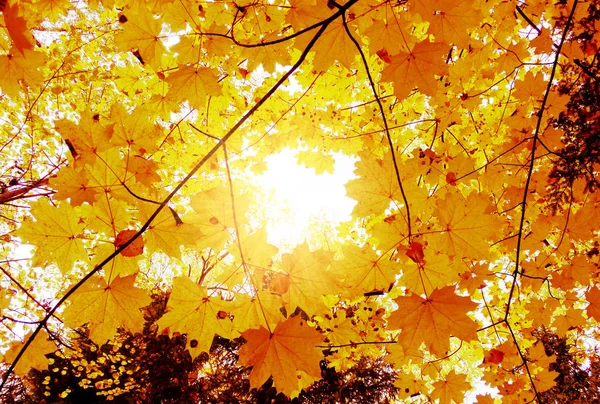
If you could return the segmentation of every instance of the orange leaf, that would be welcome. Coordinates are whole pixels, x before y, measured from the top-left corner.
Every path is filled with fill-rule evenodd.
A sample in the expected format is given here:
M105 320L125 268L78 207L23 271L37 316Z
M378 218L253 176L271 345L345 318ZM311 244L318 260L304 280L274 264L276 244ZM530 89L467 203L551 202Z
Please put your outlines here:
M121 252L122 256L131 257L137 256L142 254L144 250L144 241L141 235L136 239L128 246ZM119 248L135 235L138 232L135 230L121 230L115 239L114 244L116 248Z
M21 54L25 55L25 51L26 49L30 50L34 48L35 41L30 31L27 26L27 22L23 17L19 15L19 10L18 3L15 2L12 6L6 5L3 11L5 21L5 25L14 44Z
M426 40L415 45L409 53L403 52L391 56L391 63L383 69L381 79L384 81L394 82L394 95L401 100L407 97L415 86L416 86L423 95L434 95L437 88L437 80L434 75L443 75L447 70L447 65L445 64L444 57L447 53L449 48L447 44L439 42L434 43Z
M421 243L417 242L412 242L409 247L405 254L413 261L416 263L424 264L425 262L424 257L423 246Z
M276 388L285 394L292 397L298 394L300 379L305 376L314 381L321 377L319 362L323 356L316 346L322 343L323 338L316 330L307 325L300 315L279 323L272 333L263 327L247 330L241 334L248 342L241 348L239 356L239 363L243 366L253 367L250 377L251 387L259 387L272 376Z
M596 321L600 321L600 290L598 287L594 287L586 294L586 298L589 303L587 310L588 317L592 317L596 319Z
M462 374L458 374L452 369L443 379L433 383L435 390L433 391L431 396L434 400L438 398L440 399L440 403L450 403L451 400L457 403L462 403L464 398L464 392L471 388L471 384L466 380L466 375Z
M465 341L477 340L477 324L467 316L467 312L474 310L478 306L467 297L457 296L454 292L454 286L448 286L441 289L435 289L426 300L415 294L400 297L395 300L399 307L389 318L389 327L403 330L399 336L398 341L403 348L405 352L415 352L423 342L430 352L438 356L447 355L449 348L449 338L453 336Z
M500 364L502 361L504 357L504 352L501 351L496 349L492 349L485 354L483 363L487 363Z

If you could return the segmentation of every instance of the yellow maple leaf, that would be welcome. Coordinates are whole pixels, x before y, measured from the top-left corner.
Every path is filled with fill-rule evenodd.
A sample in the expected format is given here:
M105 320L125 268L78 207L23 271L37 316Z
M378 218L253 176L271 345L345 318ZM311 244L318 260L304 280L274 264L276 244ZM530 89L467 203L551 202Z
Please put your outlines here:
M353 215L362 216L367 216L371 214L382 212L389 207L392 202L403 200L394 169L391 153L386 153L383 160L366 154L361 154L355 172L360 178L349 181L346 185L347 196L358 201L353 211Z
M398 377L395 381L394 385L399 388L398 395L399 399L406 399L410 397L414 397L422 394L428 390L428 387L426 383L422 378L414 376L411 372L406 373L401 371Z
M528 350L527 357L528 361L534 363L543 369L548 369L550 364L556 361L556 355L547 356L545 350L544 346L540 341Z
M242 294L238 294L235 301L236 307L231 310L234 327L241 335L242 331L261 326L269 329L273 329L279 321L283 320L283 315L281 311L283 304L281 297L268 291L259 291L253 296Z
M291 25L295 31L298 31L321 21L331 15L333 12L326 4L328 3L324 0L289 0L290 9L285 16L285 21Z
M45 330L41 330L36 336L15 367L15 372L21 376L25 376L32 368L40 370L48 368L48 361L45 355L53 352L56 350L56 346L52 342L48 340L48 335ZM8 350L3 356L2 361L6 363L12 363L26 342L30 337L32 333L31 331L23 337L23 342L19 341L14 341L10 343Z
M536 388L538 392L543 392L548 390L556 386L557 382L556 381L560 374L558 372L545 369L543 371L535 375L533 378Z
M50 178L49 185L58 191L53 195L53 199L60 200L69 199L69 203L74 207L79 206L85 202L91 205L95 202L96 196L99 194L97 189L89 185L89 179L86 169L77 169L72 165L68 165L60 170L56 177Z
M70 0L39 0L35 2L35 6L38 11L52 22L58 20L61 16L65 15L72 4L71 4Z
M17 99L21 96L22 86L36 87L43 82L44 77L39 68L43 66L46 60L46 56L43 53L34 51L26 48L22 53L0 55L0 87L5 94L12 98Z
M157 323L159 329L171 335L176 332L187 335L187 342L191 355L195 357L202 352L208 352L212 343L215 333L225 338L234 338L233 324L229 316L230 312L236 305L223 300L217 295L209 295L206 288L197 284L187 277L178 277L173 280L173 288L168 303L169 310Z
M191 217L191 223L195 224L200 230L203 235L198 241L198 247L204 248L209 246L215 250L220 250L226 242L230 240L231 236L228 229L234 228L233 213L233 209L230 190L225 186L218 186L208 190L200 192L191 197L190 204L197 214ZM238 211L243 211L247 209L248 202L246 197L236 195L235 204ZM246 223L244 215L237 215L238 226Z
M143 256L140 255L132 257L124 256L123 254L119 254L103 267L104 278L108 284L109 283L118 276L123 277L135 274L140 271L139 261ZM90 265L94 266L97 265L106 259L110 254L114 253L116 248L115 245L108 243L102 243L95 246L94 251L95 256Z
M134 175L137 181L142 184L149 188L152 188L153 184L157 182L160 182L161 178L157 172L159 165L155 161L139 156L132 156L129 160L127 170Z
M82 113L78 124L66 119L61 119L55 123L55 128L68 143L69 147L74 159L80 161L84 164L94 165L98 153L108 150L113 147L110 141L113 131L112 125L105 126L93 115L91 111L87 110Z
M212 69L203 67L198 67L183 65L176 71L168 76L165 81L170 84L170 88L168 92L167 97L175 101L182 102L180 101L187 100L191 106L197 109L203 109L207 96L219 96L222 92L218 77Z
M181 258L181 246L193 246L203 235L196 225L188 221L186 217L180 218L176 212L168 208L164 208L152 222L144 234L145 243L149 250L160 249L170 256L176 258ZM139 219L142 223L147 221L149 217L153 214L156 208L156 204L143 204L139 206Z
M324 295L336 292L336 281L332 273L328 272L328 267L333 259L333 253L320 250L310 252L307 243L303 244L295 248L292 254L282 254L282 266L283 272L277 272L271 284L271 288L280 292L288 305L288 312L294 312L298 306L310 315L315 314L327 308L322 300Z
M237 243L233 243L228 246L229 252L241 263L247 264L254 268L263 269L270 268L272 264L274 256L278 253L278 248L272 245L267 242L267 231L265 227L262 227L250 235L245 228L241 228L239 237L241 246Z
M296 316L279 323L272 333L262 327L245 331L241 334L247 342L241 349L239 355L239 364L243 366L252 367L250 375L250 387L259 387L272 376L275 388L292 398L299 393L299 382L302 377L307 377L311 380L316 380L321 377L319 362L323 356L317 346L322 343L322 336L315 329L310 327L300 316Z
M315 71L320 72L326 71L336 61L346 68L351 69L354 63L354 59L358 54L358 50L346 32L345 28L341 20L336 20L330 24L317 41L312 50L314 53L313 66ZM304 35L296 38L295 47L304 50L313 37L309 35ZM351 33L353 28L350 28Z
M123 327L133 332L141 332L144 324L144 319L140 308L149 305L152 300L145 291L134 287L136 274L124 277L115 277L109 286L102 277L94 276L81 286L70 298L70 303L66 308L62 316L66 325L75 328L87 324L92 340L101 345L112 339L118 328Z
M352 244L343 247L344 258L336 261L332 264L334 273L348 288L343 292L348 294L361 293L378 292L380 293L387 292L396 281L396 277L400 272L400 268L398 264L387 256L381 256L368 244L362 247Z
M468 31L469 27L474 27L482 18L481 12L476 5L466 0L460 0L458 1L453 1L450 6L445 10L426 17L426 20L430 22L428 33L434 34L436 42L443 42L449 45L455 45L463 49L467 49L471 41Z
M335 160L331 154L325 154L311 150L304 151L299 151L295 156L298 162L299 163L309 168L313 168L318 176L319 175L324 173L328 173L333 174L334 170L334 166Z
M115 41L121 50L128 51L137 51L139 55L139 59L142 64L147 63L157 71L160 66L162 56L166 50L160 38L160 34L162 29L162 18L156 18L145 5L143 2L136 9L132 10L126 9L119 20L124 30L116 35Z
M157 148L157 142L164 137L162 130L156 125L151 122L149 118L149 111L144 107L139 107L131 111L127 110L123 104L116 103L111 107L110 116L111 121L115 123L113 127L114 131L110 140L112 144L123 147L128 147L136 154L141 156L155 152Z
M34 245L36 249L33 259L33 265L42 266L47 262L55 262L60 270L64 274L68 273L76 261L81 260L88 261L88 255L82 241L85 224L81 219L80 212L67 203L60 203L57 208L47 200L40 200L31 204L31 213L36 221L26 220L19 229L15 232L15 236L20 237L23 242Z
M482 195L471 193L466 200L459 192L448 192L443 199L437 199L437 207L434 213L438 218L442 233L431 237L440 238L438 246L443 248L444 252L452 258L456 256L460 258L486 259L490 258L490 241L497 237L497 230L499 226L499 221L496 215L489 214L490 210L491 201Z

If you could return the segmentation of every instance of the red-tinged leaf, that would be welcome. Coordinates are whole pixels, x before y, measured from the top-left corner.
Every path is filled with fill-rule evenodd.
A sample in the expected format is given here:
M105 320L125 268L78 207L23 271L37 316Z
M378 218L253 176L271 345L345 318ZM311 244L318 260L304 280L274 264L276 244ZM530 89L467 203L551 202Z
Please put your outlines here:
M27 21L20 12L19 6L19 2L15 2L11 5L6 4L3 11L4 17L5 25L16 49L22 54L25 55L25 50L30 50L34 48L35 41L27 25Z
M122 256L131 257L137 256L143 254L144 248L144 243L143 236L141 235L137 238L121 252ZM121 230L115 239L114 244L116 248L119 248L133 237L138 232L135 230Z

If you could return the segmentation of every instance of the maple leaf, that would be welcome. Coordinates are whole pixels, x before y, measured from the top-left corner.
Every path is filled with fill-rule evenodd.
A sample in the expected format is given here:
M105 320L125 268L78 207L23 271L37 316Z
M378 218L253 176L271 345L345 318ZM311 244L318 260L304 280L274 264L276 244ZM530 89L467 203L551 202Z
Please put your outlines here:
M334 21L327 28L313 48L314 54L313 66L316 72L321 72L326 71L336 60L348 69L352 68L354 59L358 52L355 45L346 32L344 25L342 21ZM300 49L304 49L308 44L312 37L304 35L296 39L295 46Z
M145 7L142 5L133 10L126 10L119 20L125 30L116 36L116 42L122 50L128 51L133 50L137 51L140 56L140 62L143 64L148 63L157 71L161 63L161 56L166 51L159 36L162 29L162 20L156 17Z
M240 351L239 362L242 366L252 367L250 378L251 387L259 387L272 376L274 385L278 390L291 397L296 396L299 392L299 379L306 378L310 381L318 380L321 374L319 363L322 355L320 351L316 346L322 343L322 336L314 329L307 324L299 315L278 323L276 328L271 332L262 327L245 331L241 334L247 342Z
M467 380L466 375L457 373L452 369L443 379L432 384L435 388L431 396L434 399L439 399L441 403L448 403L453 402L458 403L462 403L465 395L464 392L470 389L471 385Z
M548 369L550 364L556 361L556 355L547 356L543 343L539 342L528 350L527 357L528 361L532 362L544 369Z
M555 371L545 370L535 375L534 380L535 385L538 392L544 392L551 389L557 385L556 379L561 375Z
M61 168L56 177L50 179L49 186L59 190L54 194L53 198L57 200L62 200L69 199L70 204L74 207L79 206L85 202L89 204L93 204L98 194L98 190L88 185L90 181L86 170L82 169L77 169L71 165Z
M319 378L318 361L325 359L352 386L354 373L387 348L389 362L400 375L398 400L418 395L424 401L459 402L469 386L459 369L480 366L467 377L474 386L484 383L498 390L502 401L541 401L534 393L555 387L554 374L533 329L553 327L572 349L594 358L586 342L597 338L595 327L600 318L597 235L600 198L594 178L597 121L600 116L596 94L598 16L576 3L490 1L416 0L395 2L306 0L197 2L152 1L126 5L110 0L79 3L66 0L0 0L4 29L0 29L0 154L3 167L0 189L3 288L0 300L7 363L23 345L17 336L48 326L58 340L70 343L69 331L49 315L67 315L67 326L81 327L85 321L95 342L140 331L143 318L138 308L148 302L145 291L158 285L172 294L161 330L172 335L185 333L192 354L208 350L216 332L225 338L248 337L240 362L253 367L253 386L273 375L276 388L292 395ZM296 154L296 160L320 173L331 171L339 156L356 164L355 174L345 190L356 203L350 219L341 224L311 221L305 245L289 245L269 231L276 205L267 205L256 174L267 169L267 157L284 149ZM46 400L76 400L62 381L84 382L54 370L43 391L62 390ZM42 364L45 348L35 340L17 371ZM64 286L91 272L94 276L71 296L70 306L63 307ZM117 248L143 227L144 233L130 247L112 258ZM112 399L154 400L119 390ZM462 341L460 351L447 357L451 336ZM320 331L299 322L308 314ZM319 353L321 331L330 349ZM192 371L188 385L192 390L198 381ZM24 243L30 243L35 252L29 258ZM106 393L99 377L95 392ZM445 357L441 364L427 356Z
M24 49L23 53L9 54L0 55L0 87L4 93L12 98L17 98L21 95L22 88L27 86L36 87L42 82L44 77L39 68L43 66L47 58L43 53L38 52L28 49Z
M30 50L34 49L35 41L27 25L27 20L21 15L18 2L10 3L5 6L3 10L5 25L16 49L25 57L25 50Z
M225 186L218 186L202 192L198 193L191 198L190 205L198 214L190 219L197 226L198 226L204 237L199 240L200 247L210 246L216 250L220 250L223 246L231 237L228 229L234 227L233 210L230 191ZM245 209L247 204L246 200L236 196L236 205L241 209ZM242 219L238 217L238 225Z
M490 257L489 240L495 239L498 222L495 216L489 214L490 206L490 201L475 193L469 195L466 200L459 192L448 192L443 199L438 199L436 209L434 213L438 218L444 233L440 235L442 246L450 257L457 255L461 258L465 257L485 259ZM476 233L478 237L472 237Z
M439 6L438 7L446 9L426 18L430 23L428 30L429 33L433 34L437 42L443 42L449 45L454 45L464 49L469 47L471 40L467 27L472 27L480 21L482 16L480 10L466 0L449 3L449 7Z
M151 123L147 109L143 107L139 107L132 111L128 111L124 105L116 103L111 107L110 116L111 121L115 123L110 141L114 145L130 148L135 153L141 156L155 152L157 148L156 144L162 133L159 127Z
M372 25L362 33L369 36L370 39L369 48L373 54L384 49L388 55L397 55L406 45L401 41L397 41L397 38L402 38L413 42L407 44L413 47L416 41L412 36L407 35L407 31L411 29L406 20L401 15L396 18L389 18L386 20L374 20ZM392 62L388 60L387 63Z
M352 293L357 293L382 292L386 292L390 290L395 281L400 269L396 262L390 260L386 257L380 255L368 244L361 248L353 244L346 246L343 250L344 258L333 263L333 271L344 283L348 288L345 292Z
M35 221L28 220L15 232L15 236L20 237L22 241L37 246L33 259L33 264L41 266L48 262L55 262L60 270L64 274L68 273L76 261L81 260L88 261L88 255L82 241L85 224L80 218L79 212L66 203L61 203L56 207L46 200L41 200L31 204L32 213L36 219Z
M69 9L71 5L70 0L40 0L36 2L36 6L41 14L48 18L52 22L58 20L61 16L65 15Z
M298 152L295 157L299 163L305 165L306 167L315 169L315 173L318 175L325 173L334 174L334 165L335 161L333 156L316 152L309 150Z
M274 290L280 293L289 306L289 312L293 312L298 306L308 314L311 315L326 309L322 296L335 291L336 282L331 272L327 270L333 259L333 254L325 251L310 251L306 243L305 243L295 248L292 254L282 254L282 266L283 272L277 272L270 286Z
M144 248L144 244L143 237L141 236L136 239L121 252L122 256L131 257L137 256L143 253ZM124 244L130 240L138 232L134 230L127 229L119 232L116 237L114 243L116 248L120 248Z
M166 78L166 82L170 84L170 88L167 96L172 99L179 100L186 99L192 107L199 109L203 108L206 100L207 96L219 96L222 92L217 76L213 70L209 68L183 65L176 72L172 73Z
M45 354L53 353L56 349L56 346L52 342L48 340L48 335L45 331L41 331L35 338L26 351L21 359L17 364L15 368L16 373L21 376L25 376L32 368L40 370L48 368L48 362ZM24 345L24 342L17 341L13 341L10 345L7 352L3 356L2 360L7 363L12 363ZM31 336L33 332L29 332L22 338L26 342Z
M109 285L116 276L124 277L135 274L140 271L140 267L139 262L143 255L138 255L134 257L128 257L122 254L120 254L103 267L104 278ZM115 252L116 248L115 246L108 243L104 243L96 246L94 249L95 256L90 265L95 266L103 262L105 258Z
M593 317L595 320L600 322L600 289L597 287L593 287L588 291L586 295L586 299L589 303L589 304L586 310L589 317Z
M95 276L91 278L73 294L62 316L66 324L73 328L88 325L90 338L98 344L104 344L113 337L119 327L124 327L134 332L138 332L142 330L144 323L144 319L140 308L149 305L151 300L146 292L133 286L136 278L136 274L123 277L118 276L108 285L103 278Z
M134 175L137 181L147 187L151 188L154 183L160 182L161 178L159 174L156 172L159 166L156 162L139 156L135 156L129 160L127 170Z
M442 42L430 42L426 40L416 44L409 52L402 52L391 56L390 64L385 67L382 72L382 80L394 83L394 94L400 100L406 98L416 85L421 93L425 95L434 95L436 91L438 82L436 76L441 76L447 72L447 66L444 62L443 58L447 55L448 45Z
M414 294L399 297L394 300L399 306L389 317L389 323L390 327L402 330L398 338L398 342L406 352L413 352L418 349L421 343L425 343L425 348L435 355L442 356L448 353L449 347L449 338L453 336L465 341L477 340L477 324L467 316L467 312L474 310L478 306L467 297L457 296L454 292L454 287L449 286L433 290L427 299Z
M412 373L408 373L402 372L399 376L394 383L400 390L398 397L402 399L407 399L422 394L423 391L427 391L427 386L424 380L419 377L415 377Z
M392 202L402 200L401 192L398 185L391 155L391 153L387 153L383 159L374 158L363 154L355 172L361 179L350 180L346 185L346 191L348 196L358 201L352 213L359 216L366 216L384 210L389 207Z
M176 212L167 208L161 211L144 234L145 245L152 250L156 249L160 249L172 257L177 258L181 257L181 246L193 246L203 235L194 224L188 222L187 218L180 218ZM142 222L146 221L149 216L154 213L156 205L152 204L139 205L139 218Z
M193 358L202 352L206 352L210 349L215 333L227 339L233 337L233 325L228 313L236 306L223 300L217 295L209 295L207 289L199 285L186 277L178 277L173 280L173 287L168 304L171 309L157 322L159 329L171 335L176 332L178 333L187 334L187 342Z
M244 330L260 326L270 329L274 328L283 317L281 310L283 303L282 298L267 291L259 291L256 295L252 296L241 294L236 295L236 306L231 311L233 318L233 327L240 333Z
M56 122L55 128L71 146L71 152L75 160L80 159L82 163L93 165L96 160L98 153L108 150L113 146L109 143L113 132L112 126L105 126L96 119L90 110L83 112L78 124L65 119L60 120Z
M255 268L264 269L271 267L274 255L277 253L278 249L267 242L267 232L264 227L249 235L246 230L242 230L240 235L241 245L235 244L230 244L228 248L232 255L237 258L238 262L250 265Z
M285 20L297 31L321 21L333 13L326 4L326 1L320 0L290 0L289 3L291 7L289 12L286 13Z

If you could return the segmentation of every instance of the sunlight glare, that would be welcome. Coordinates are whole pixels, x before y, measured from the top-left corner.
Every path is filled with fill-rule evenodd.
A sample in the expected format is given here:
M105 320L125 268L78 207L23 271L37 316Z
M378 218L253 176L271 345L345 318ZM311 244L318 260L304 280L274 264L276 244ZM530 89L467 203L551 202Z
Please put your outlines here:
M315 230L315 223L324 224L335 229L339 223L350 220L352 210L356 202L346 196L344 185L347 181L355 177L353 173L355 160L348 156L334 154L335 163L333 174L328 173L317 175L314 170L298 164L293 150L285 150L266 158L267 170L258 177L258 182L268 197L270 205L266 210L268 242L279 247L293 247L311 238L311 230Z

